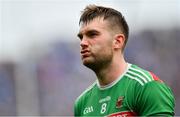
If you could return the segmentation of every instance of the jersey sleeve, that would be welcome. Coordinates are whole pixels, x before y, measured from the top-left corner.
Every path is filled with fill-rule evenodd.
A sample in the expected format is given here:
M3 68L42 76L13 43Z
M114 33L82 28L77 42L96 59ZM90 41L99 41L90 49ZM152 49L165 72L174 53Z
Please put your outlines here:
M139 115L144 116L174 116L174 98L173 94L171 90L165 83L158 81L152 81L139 88L139 91L137 93L136 107L136 111Z
M74 116L80 116L79 107L79 102L80 101L76 100L74 106Z

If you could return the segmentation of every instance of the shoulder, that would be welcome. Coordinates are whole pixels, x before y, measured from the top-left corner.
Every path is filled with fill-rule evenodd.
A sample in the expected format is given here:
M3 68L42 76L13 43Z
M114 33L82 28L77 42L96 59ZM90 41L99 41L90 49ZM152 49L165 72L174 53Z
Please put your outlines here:
M163 82L154 74L155 73L146 70L135 65L131 64L126 74L124 75L133 82L140 85L140 86L144 86L144 85L153 81Z
M133 97L134 98L129 98L129 102L132 102L134 109L135 110L141 115L167 115L173 115L174 113L174 98L173 93L168 85L167 85L161 80L153 73L144 69L141 68L135 65L131 65L129 68L129 69L126 74L127 78L129 81L128 91L132 91Z
M125 75L128 80L129 80L128 89L135 92L135 95L142 94L146 94L147 92L148 96L151 92L154 96L156 92L156 95L158 95L162 93L166 93L170 95L174 94L173 93L171 89L167 84L157 77L154 73L141 68L137 66L132 64L129 68L126 74Z
M92 90L96 85L96 82L95 82L91 85L84 91L79 95L79 98L78 96L75 102L77 103L81 101L89 95Z
M135 93L133 94L137 96L139 94L145 94L149 92L154 93L160 93L158 94L165 92L169 92L169 94L172 94L172 91L168 85L160 79L152 72L146 70L135 65L131 64L126 74L125 75L128 82L128 87L128 91L131 91Z
M82 113L82 109L86 102L86 101L91 93L93 89L96 85L96 82L95 82L85 90L76 100L74 104L74 115L76 116L80 116Z

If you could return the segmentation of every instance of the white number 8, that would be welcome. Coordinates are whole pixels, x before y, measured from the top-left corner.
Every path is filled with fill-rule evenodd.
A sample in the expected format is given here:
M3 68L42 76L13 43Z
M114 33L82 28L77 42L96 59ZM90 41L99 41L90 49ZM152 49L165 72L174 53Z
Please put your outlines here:
M106 111L106 109L107 103L103 103L101 107L101 114L105 113Z

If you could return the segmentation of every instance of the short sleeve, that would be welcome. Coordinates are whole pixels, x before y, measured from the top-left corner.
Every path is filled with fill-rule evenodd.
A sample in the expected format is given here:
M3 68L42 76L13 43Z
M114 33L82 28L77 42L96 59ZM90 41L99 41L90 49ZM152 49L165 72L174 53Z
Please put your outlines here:
M135 108L138 115L145 116L173 116L174 114L174 106L175 106L174 102L174 98L173 94L171 90L165 83L157 81L151 81L153 82L146 83L144 86L140 87L139 87L136 99L136 106Z
M74 116L80 116L79 110L78 107L78 101L76 99L74 106Z

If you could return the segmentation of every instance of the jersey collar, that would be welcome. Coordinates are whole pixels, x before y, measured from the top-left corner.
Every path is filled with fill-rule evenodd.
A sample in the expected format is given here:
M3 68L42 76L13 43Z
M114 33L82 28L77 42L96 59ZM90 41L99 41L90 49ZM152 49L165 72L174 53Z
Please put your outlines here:
M121 80L128 70L132 64L128 63L126 64L128 64L126 69L123 74L120 75L116 80L111 83L107 85L103 86L100 85L98 80L96 80L96 83L99 89L102 90L108 89L112 87L116 84L117 84L117 82Z

